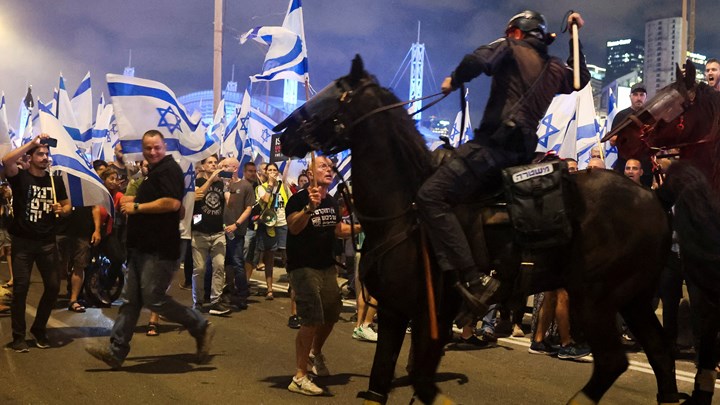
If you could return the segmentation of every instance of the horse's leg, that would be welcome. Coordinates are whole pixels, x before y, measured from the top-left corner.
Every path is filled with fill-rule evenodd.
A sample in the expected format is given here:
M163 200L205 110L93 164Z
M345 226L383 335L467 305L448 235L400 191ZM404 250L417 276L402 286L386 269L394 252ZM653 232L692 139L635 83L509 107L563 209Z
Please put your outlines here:
M720 325L720 319L717 313L717 309L709 302L703 292L690 282L688 284L691 306L691 310L697 322L700 336L695 339L699 342L697 350L698 358L697 371L695 379L695 384L691 399L685 402L684 404L702 405L711 404L714 391L717 374L715 370L718 360L718 354L716 346L716 339Z
M622 347L618 330L615 323L616 311L611 303L604 300L591 299L587 295L592 293L587 289L581 289L579 294L574 294L570 291L570 302L576 306L578 318L572 320L580 322L581 329L584 330L587 340L592 350L593 358L593 372L589 381L568 403L572 405L577 404L593 404L597 403L620 375L627 369L629 364Z
M644 350L653 369L656 378L658 389L657 401L661 404L678 404L679 400L675 375L675 363L671 344L653 310L649 300L637 300L622 308L621 315Z
M385 310L381 307L378 308L378 339L371 372L369 386L369 391L360 393L358 396L366 399L365 404L385 404L387 401L389 391L390 392L396 364L404 339L406 330L408 323L408 319L393 311Z
M452 336L452 323L460 305L459 297L452 287L447 286L438 300L441 304L438 318L439 340L431 340L429 330L429 316L427 310L422 310L413 319L412 343L413 347L413 365L410 376L416 396L422 403L429 404L441 403L446 404L455 403L440 393L435 383L437 369L444 352L444 348Z

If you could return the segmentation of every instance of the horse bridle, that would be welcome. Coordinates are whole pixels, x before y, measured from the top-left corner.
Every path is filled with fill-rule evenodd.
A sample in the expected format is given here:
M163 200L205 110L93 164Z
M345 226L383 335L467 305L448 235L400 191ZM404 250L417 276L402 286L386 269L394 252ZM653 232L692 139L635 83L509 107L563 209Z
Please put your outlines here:
M362 80L361 85L355 88L352 87L343 79L337 82L342 91L337 98L337 108L325 117L319 117L309 111L305 105L298 109L301 119L298 129L301 139L312 149L319 150L326 154L334 154L349 148L351 130L358 125L374 115L409 104L442 95L443 96L426 105L411 114L417 114L431 107L444 99L448 95L441 92L422 97L378 107L351 121L348 109L354 98L359 96L372 87L381 87L374 80L366 79ZM316 129L331 120L334 137L322 142L313 135Z

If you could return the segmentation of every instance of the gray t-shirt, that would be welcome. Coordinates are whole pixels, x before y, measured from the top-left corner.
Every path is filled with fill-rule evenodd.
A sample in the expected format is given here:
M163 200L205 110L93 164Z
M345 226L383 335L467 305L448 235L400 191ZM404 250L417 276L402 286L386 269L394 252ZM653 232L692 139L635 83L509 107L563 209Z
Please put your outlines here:
M246 208L254 205L256 201L253 187L251 183L244 179L228 184L229 198L224 211L224 223L227 225L234 223ZM245 220L241 225L236 232L237 235L245 235L249 221Z

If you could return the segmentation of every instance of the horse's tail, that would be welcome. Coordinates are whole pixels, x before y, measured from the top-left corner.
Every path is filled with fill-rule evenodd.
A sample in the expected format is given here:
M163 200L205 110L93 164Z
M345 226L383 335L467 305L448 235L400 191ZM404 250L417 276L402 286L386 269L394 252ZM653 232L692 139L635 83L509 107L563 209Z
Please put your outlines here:
M706 294L716 305L720 294L720 200L703 173L690 163L680 161L672 164L668 171L666 180L661 192L662 198L674 207L673 227L677 234L686 277Z

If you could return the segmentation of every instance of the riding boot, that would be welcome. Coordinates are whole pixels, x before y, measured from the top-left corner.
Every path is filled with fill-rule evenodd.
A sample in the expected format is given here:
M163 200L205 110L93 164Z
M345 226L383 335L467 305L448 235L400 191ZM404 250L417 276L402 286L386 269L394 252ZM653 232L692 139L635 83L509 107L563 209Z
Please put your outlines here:
M461 275L464 282L456 281L453 286L458 290L466 305L469 311L478 316L483 316L487 313L489 306L497 300L497 293L500 287L500 281L479 272L474 268L464 270Z

